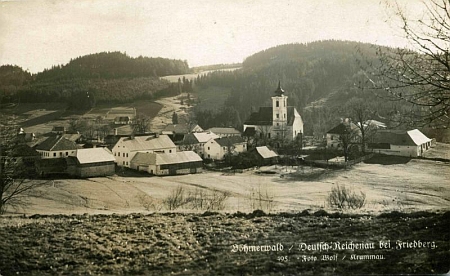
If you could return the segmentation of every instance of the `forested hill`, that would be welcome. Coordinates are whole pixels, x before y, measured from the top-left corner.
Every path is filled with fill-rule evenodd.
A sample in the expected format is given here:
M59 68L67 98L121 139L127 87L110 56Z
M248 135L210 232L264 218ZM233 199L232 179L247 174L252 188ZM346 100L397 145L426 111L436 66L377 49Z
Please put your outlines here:
M17 66L0 66L0 99L2 103L10 101L17 102L67 102L69 108L77 110L90 108L97 102L114 102L121 103L143 98L151 98L158 94L171 94L179 92L179 87L159 78L160 76L184 74L191 72L186 61L161 58L138 57L133 59L124 53L116 52L103 52L75 58L65 65L58 65L32 76Z
M80 78L90 79L101 78L105 79L124 78L151 77L157 77L171 75L176 75L189 73L189 67L186 61L161 58L152 58L140 56L136 58L130 57L124 53L118 52L103 52L79 57L72 60L67 64L62 66L55 66L36 75L36 81L44 81Z
M244 60L242 69L233 71L214 72L208 75L197 78L196 84L198 89L206 90L210 87L225 87L230 90L230 94L224 105L224 109L227 114L240 114L225 123L238 126L238 121L244 122L252 110L255 110L261 106L271 106L271 97L277 86L279 80L288 97L288 104L297 108L304 119L306 131L311 134L314 128L321 128L314 132L322 132L346 114L339 114L339 108L353 97L362 98L374 102L383 102L383 100L377 97L374 91L359 89L358 83L365 78L361 68L360 61L376 62L375 45L344 41L319 41L306 44L292 44L277 46L255 54ZM386 116L393 110L396 103L382 103L379 112L379 116ZM204 110L198 112L198 118L205 118ZM203 124L218 124L210 121ZM324 124L325 120L329 124Z

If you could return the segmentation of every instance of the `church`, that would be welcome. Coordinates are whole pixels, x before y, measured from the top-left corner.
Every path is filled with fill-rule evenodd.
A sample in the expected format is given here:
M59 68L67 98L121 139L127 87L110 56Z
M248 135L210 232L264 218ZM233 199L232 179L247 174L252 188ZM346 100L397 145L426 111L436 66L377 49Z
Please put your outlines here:
M302 135L303 131L303 122L301 117L295 107L291 106L287 106L287 97L279 81L278 86L272 97L272 107L260 107L257 112L253 112L250 116L244 123L244 135L252 136L262 138L288 141L289 142L295 140L297 136Z

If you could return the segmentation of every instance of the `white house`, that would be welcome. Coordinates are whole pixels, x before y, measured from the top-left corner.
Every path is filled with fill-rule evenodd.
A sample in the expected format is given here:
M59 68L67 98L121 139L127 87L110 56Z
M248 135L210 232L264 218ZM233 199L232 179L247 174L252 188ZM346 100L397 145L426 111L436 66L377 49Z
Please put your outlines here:
M222 160L226 154L230 153L233 155L243 152L247 151L247 145L245 141L241 137L237 136L230 136L232 137L227 137L212 139L207 142L204 146L204 158L208 158L216 160Z
M176 153L176 147L170 138L166 135L152 135L150 136L139 136L121 137L112 149L112 153L113 153L116 160L117 166L130 167L130 162L133 158L138 152L149 153Z
M65 158L71 156L76 156L76 150L81 147L76 145L76 143L65 138L65 137L59 135L57 136L51 136L41 143L35 148L40 155L42 159L59 158Z
M278 87L272 99L272 107L260 107L257 112L253 112L250 116L244 123L244 132L247 133L253 132L261 138L276 139L289 141L293 141L298 135L302 135L303 131L303 122L301 117L295 107L287 106L287 98L279 82Z
M212 140L219 138L219 136L211 132L199 132L197 133L190 133L186 135L185 136L183 140L179 145L179 150L184 151L193 151L200 155L201 157L205 158L205 144Z
M135 169L139 171L145 171L151 174L158 175L171 175L184 174L197 173L202 171L203 163L201 157L192 151L182 151L184 152L168 153L137 153L131 161L131 168Z
M431 139L427 137L417 129L412 130L378 130L374 136L372 142L368 144L368 148L372 149L376 153L380 153L390 155L394 155L410 157L415 157L422 156L424 152L431 147Z

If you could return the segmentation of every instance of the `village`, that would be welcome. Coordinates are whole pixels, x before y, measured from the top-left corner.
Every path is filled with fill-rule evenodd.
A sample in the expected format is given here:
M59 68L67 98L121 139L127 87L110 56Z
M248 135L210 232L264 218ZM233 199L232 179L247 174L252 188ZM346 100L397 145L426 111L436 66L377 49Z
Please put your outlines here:
M362 127L352 122L350 117L328 131L321 142L314 141L309 137L303 135L303 120L296 108L288 105L288 98L279 83L272 97L272 106L260 107L258 111L252 113L242 126L242 132L232 127L214 127L204 130L198 125L187 120L188 112L180 105L176 106L165 104L171 108L162 110L153 120L156 131L148 132L137 132L135 126L137 118L135 109L113 110L101 119L113 127L110 133L105 133L102 138L86 139L87 135L76 131L69 131L70 126L53 126L52 130L37 139L35 134L21 127L18 131L14 153L17 162L24 162L28 164L27 168L42 177L50 177L61 176L77 178L108 176L128 170L159 176L201 173L205 168L244 169L280 163L293 165L305 164L307 160L309 165L346 167L350 164L354 164L355 160L348 160L351 148L361 151L361 131L370 132L370 139L364 141L365 154L357 157L361 161L376 154L414 158L420 158L436 143L417 129L403 130L388 130L385 123L374 120L367 120ZM309 153L326 152L318 158L309 158ZM181 112L180 117L186 119L178 124L178 116L176 112Z

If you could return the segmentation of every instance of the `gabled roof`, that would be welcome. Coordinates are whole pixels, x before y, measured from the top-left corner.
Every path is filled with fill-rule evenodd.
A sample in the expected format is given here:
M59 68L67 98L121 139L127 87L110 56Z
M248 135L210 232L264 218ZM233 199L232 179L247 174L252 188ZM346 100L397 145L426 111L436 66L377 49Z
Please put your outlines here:
M374 137L374 143L387 143L392 145L411 146L416 146L432 141L418 130L414 129L409 131L403 130L378 130Z
M155 165L176 164L192 162L203 162L199 155L192 151L181 151L183 152L169 153L137 153L131 162L136 164L147 165Z
M200 132L196 133L192 133L185 135L182 144L188 145L192 144L205 143L212 139L220 138L219 137L219 136L211 132Z
M221 146L224 147L233 145L241 143L244 143L244 141L242 137L238 136L231 136L229 137L225 137L213 139Z
M186 124L169 124L164 128L163 132L170 132L174 134L186 134L190 132L189 126Z
M244 124L249 125L273 125L273 111L272 107L260 107L258 111L257 112L253 112ZM292 126L295 119L295 113L296 109L292 106L288 106L287 109L287 124L288 126Z
M65 133L67 134L63 134L63 137L71 141L75 142L82 137L82 135L78 133L79 134L69 134Z
M262 146L260 147L256 147L256 150L261 157L265 159L270 158L278 157L278 155L272 150L271 150L266 146Z
M350 122L351 123L341 123L336 126L327 132L329 134L340 134L338 135L344 134L348 134L348 126L350 126L350 129L357 132L358 128L355 124Z
M241 133L240 131L232 127L212 127L214 128L210 128L206 131L212 132L216 134L223 134L236 135L240 135Z
M151 136L136 136L132 138L130 137L121 137L114 147L119 145L125 147L130 151L156 150L159 149L173 148L177 147L167 135L159 135L159 137Z
M76 159L77 157L79 163L82 164L94 163L103 162L114 162L115 160L114 156L113 155L108 149L104 148L89 148L87 149L78 149L76 153Z
M76 144L76 143L67 139L62 136L51 136L48 138L36 147L37 150L50 151L59 151L70 150L74 150L79 148Z

